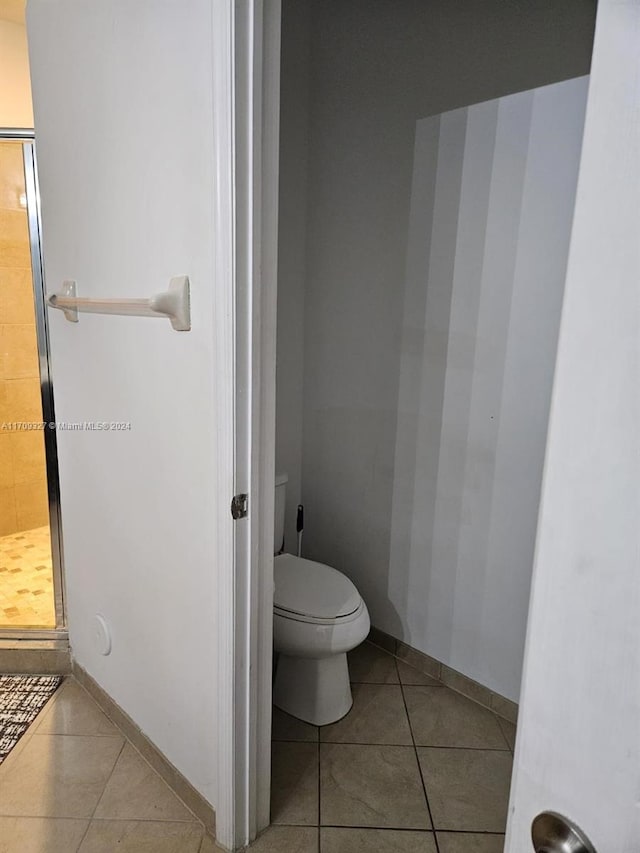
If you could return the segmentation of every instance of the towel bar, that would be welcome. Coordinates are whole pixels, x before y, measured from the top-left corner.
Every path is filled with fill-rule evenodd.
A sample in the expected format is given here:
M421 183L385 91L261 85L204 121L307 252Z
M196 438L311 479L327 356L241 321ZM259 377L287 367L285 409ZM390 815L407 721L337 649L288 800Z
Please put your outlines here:
M178 331L189 331L191 327L190 318L190 284L188 276L171 277L168 290L146 299L126 298L121 299L107 298L77 297L76 281L64 280L61 292L48 295L46 301L50 307L62 310L67 320L71 322L79 322L78 312L119 315L169 318L173 328Z

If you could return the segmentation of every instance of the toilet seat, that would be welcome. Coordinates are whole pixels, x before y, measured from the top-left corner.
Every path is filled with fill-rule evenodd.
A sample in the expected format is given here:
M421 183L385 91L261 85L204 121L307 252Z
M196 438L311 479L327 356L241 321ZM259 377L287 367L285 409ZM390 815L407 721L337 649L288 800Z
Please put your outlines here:
M274 559L274 612L281 617L303 622L326 624L350 621L358 616L364 605L361 597L353 583L342 573L328 565L282 553Z
M331 619L324 619L319 617L309 616L293 613L290 611L284 610L274 606L274 617L278 617L293 622L306 623L319 626L338 626L358 619L365 609L364 602L361 600L359 607L349 615L342 617L338 617Z

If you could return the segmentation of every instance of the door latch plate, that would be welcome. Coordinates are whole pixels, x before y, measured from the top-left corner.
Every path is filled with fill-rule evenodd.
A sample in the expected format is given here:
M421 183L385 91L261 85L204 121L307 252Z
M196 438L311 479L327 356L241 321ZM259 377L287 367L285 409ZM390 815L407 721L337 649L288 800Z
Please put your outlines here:
M231 503L231 512L233 520L238 520L247 517L248 513L248 494L244 493L240 493L233 496Z

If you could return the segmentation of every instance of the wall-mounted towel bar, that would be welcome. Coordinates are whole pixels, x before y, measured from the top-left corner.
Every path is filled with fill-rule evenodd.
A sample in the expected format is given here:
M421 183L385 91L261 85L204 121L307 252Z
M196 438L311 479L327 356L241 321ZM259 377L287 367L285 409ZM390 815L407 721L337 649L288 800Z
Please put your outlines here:
M188 276L179 276L171 278L168 290L147 299L125 298L121 299L107 298L77 297L76 281L64 280L61 292L47 296L47 302L49 306L63 311L67 321L78 322L78 312L119 315L169 318L173 328L178 331L189 331L191 327L190 318L190 285Z

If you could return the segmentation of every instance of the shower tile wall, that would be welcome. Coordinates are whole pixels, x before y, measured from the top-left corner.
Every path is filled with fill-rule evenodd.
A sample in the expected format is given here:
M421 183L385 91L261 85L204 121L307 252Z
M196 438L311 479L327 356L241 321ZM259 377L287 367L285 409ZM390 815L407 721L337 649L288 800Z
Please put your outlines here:
M5 425L17 422L42 422L39 372L25 195L22 150L18 143L0 143L0 537L48 524L47 490L43 432L39 431L10 430Z

